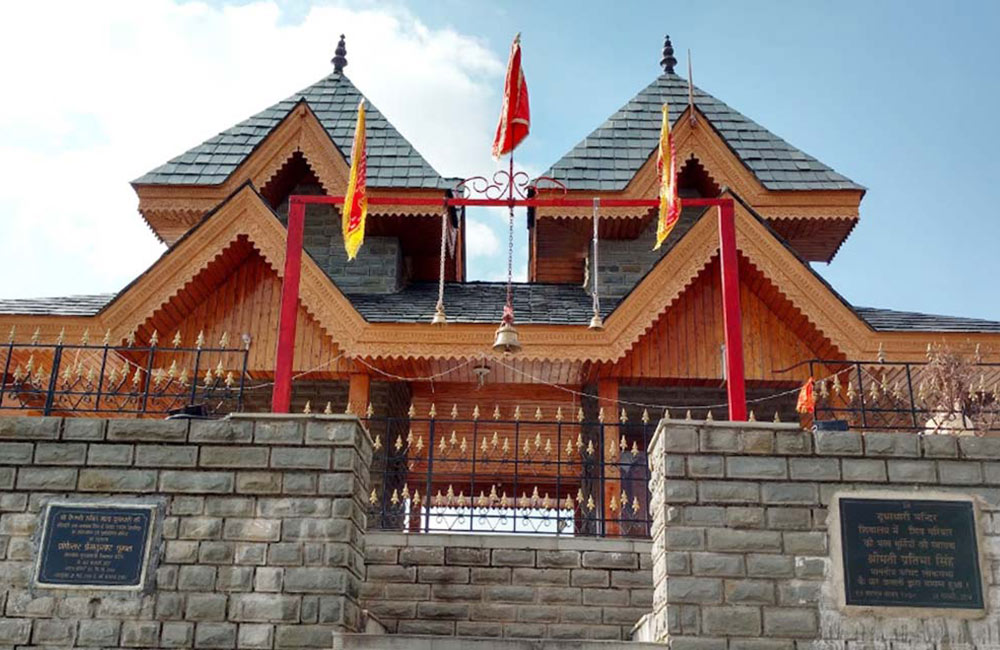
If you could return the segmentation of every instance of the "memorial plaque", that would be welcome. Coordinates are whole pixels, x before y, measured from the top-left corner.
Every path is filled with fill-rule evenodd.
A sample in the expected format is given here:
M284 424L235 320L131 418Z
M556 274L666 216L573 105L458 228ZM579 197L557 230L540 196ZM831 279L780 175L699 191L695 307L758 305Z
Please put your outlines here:
M851 498L842 497L839 501L841 545L846 605L930 608L984 609L983 584L980 571L974 506L970 500L930 500Z
M72 503L50 502L43 511L44 517L35 569L35 582L36 586L57 588L142 590L146 578L156 511L156 504Z

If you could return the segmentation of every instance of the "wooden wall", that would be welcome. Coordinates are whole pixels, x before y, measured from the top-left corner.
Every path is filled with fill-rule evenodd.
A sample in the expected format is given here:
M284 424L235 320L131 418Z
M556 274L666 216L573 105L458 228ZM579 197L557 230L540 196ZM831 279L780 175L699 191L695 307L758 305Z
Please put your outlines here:
M635 382L650 379L716 380L722 378L724 334L719 262L716 257L695 279L622 359L615 363L596 367L591 376L613 378ZM746 377L748 381L801 381L809 374L806 368L780 375L773 372L811 358L843 358L824 336L759 271L741 258L741 299Z
M169 346L175 332L180 332L183 346L193 347L199 332L204 332L207 347L217 345L224 331L229 334L229 347L240 347L242 334L247 333L252 337L248 368L252 377L270 377L273 373L280 300L281 281L273 269L245 239L240 238L225 250L208 266L148 319L140 329L140 339L147 341L155 328L162 346ZM300 304L297 323L295 369L297 373L327 364L321 371L311 374L310 378L333 378L350 367L348 363L333 361L339 353L337 346Z

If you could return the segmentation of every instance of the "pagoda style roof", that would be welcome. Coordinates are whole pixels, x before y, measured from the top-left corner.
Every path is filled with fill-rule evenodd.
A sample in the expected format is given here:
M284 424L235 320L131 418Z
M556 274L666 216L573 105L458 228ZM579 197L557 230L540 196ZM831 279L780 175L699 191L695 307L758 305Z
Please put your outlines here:
M623 106L543 174L565 183L573 190L619 191L624 189L655 150L658 144L662 118L662 104L668 102L672 124L676 122L689 106L689 83L673 72L665 72ZM695 106L739 159L768 190L861 190L865 188L797 148L709 94L695 87L692 92Z
M211 138L133 181L134 185L184 185L209 186L224 183L236 169L301 102L307 104L339 151L349 163L358 105L363 95L341 71L335 71L321 80ZM366 100L367 162L368 184L372 187L429 189L448 189L453 183L442 178L376 107Z

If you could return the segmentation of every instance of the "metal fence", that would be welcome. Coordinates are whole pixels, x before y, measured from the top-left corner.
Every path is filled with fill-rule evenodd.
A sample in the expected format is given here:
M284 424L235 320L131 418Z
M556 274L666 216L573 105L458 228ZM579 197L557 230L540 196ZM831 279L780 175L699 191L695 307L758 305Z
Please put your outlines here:
M241 411L249 347L231 348L222 340L219 347L158 346L155 341L147 346L78 343L16 343L12 341L0 346L0 409L28 411L45 415L60 414L131 415L138 416L164 414L186 408L209 415Z
M554 419L459 418L369 417L364 420L374 438L375 452L371 473L373 487L369 497L369 526L377 529L416 532L513 533L568 536L649 537L650 523L648 477L646 450L656 425L650 422L605 422L563 417L560 411Z
M807 365L814 380L815 416L816 421L835 420L845 421L852 430L902 430L935 433L972 433L983 435L1000 430L1000 364L962 360L957 354L918 362L901 362L812 359L778 371L784 373Z

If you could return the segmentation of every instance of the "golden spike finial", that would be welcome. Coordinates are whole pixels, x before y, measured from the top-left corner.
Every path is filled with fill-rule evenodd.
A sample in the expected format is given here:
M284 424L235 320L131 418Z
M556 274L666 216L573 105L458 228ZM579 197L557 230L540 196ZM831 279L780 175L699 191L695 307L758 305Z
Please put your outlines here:
M81 345L85 346L89 345L90 333L89 328L85 328L85 329L81 337Z
M460 449L460 451L463 455L467 453L468 448L467 437L463 436L461 440Z
M415 408L415 405L411 402L407 413L409 418L415 418L417 412Z
M577 414L577 421L579 422L583 422L585 418L585 415L583 410L582 407L578 407Z
M688 409L685 416L685 420L692 420L692 414L690 409Z
M421 498L419 490L415 489L413 493L413 497L412 502L415 507L419 507L421 503Z
M26 370L29 375L33 373L34 367L34 357L32 352L29 356L26 366Z
M756 418L755 413L753 409L751 409L748 417L748 421L752 422L756 422Z
M621 452L623 453L626 451L627 447L627 442L624 434L622 434L620 438L619 445L618 445Z
M541 410L540 406L535 408L537 409L536 410L534 416L535 420L538 421L542 420L543 416L542 410Z
M521 413L520 406L516 405L514 410L513 419L516 421L520 421L521 417Z
M565 510L574 510L575 507L573 499L570 495L567 495L561 507Z
M639 447L638 449L637 441L633 441L631 449L631 452L634 457L638 456L639 452Z
M399 496L398 489L393 489L392 496L391 494L390 502L394 505L398 505L399 501L400 501Z
M149 347L156 347L158 343L158 333L156 329L154 329L152 334L149 340Z
M422 434L417 436L414 446L418 453L423 451L424 447L423 437Z
M613 495L610 500L609 505L608 503L609 508L612 513L617 512L618 508L618 502L617 497Z
M227 331L224 331L220 338L219 345L220 348L227 348L229 341L229 335Z
M92 368L88 368L86 375L86 381L91 387L94 383L96 375L95 374L95 370Z
M555 418L557 422L562 422L564 418L563 413L561 407L557 407L556 415Z
M311 401L307 400L303 409L303 413L306 414L310 414L311 412Z
M371 505L373 505L377 504L378 499L377 497L377 493L375 488L373 488L369 496L369 501Z
M590 495L587 502L587 508L589 511L593 511L595 509L596 505L593 498L593 495Z
M221 360L221 358L217 365L215 371L216 376L220 378L222 377L225 371L225 369Z
M480 417L480 410L478 404L474 406L473 413L473 420L478 420Z
M213 374L211 368L208 368L204 377L204 384L207 386L211 384L213 380Z
M109 346L111 342L111 332L110 328L107 328L102 343L105 347Z
M598 413L598 418L597 416L598 422L599 422L603 423L605 420L604 407L600 407Z
M428 414L430 419L432 419L436 418L436 407L435 403L432 402Z
M504 437L502 449L502 452L505 456L510 454L510 448L509 437Z
M619 418L621 423L627 423L628 419L627 413L626 412L624 408L622 408L621 411L620 416Z
M373 405L369 402L366 408L365 412L367 417L370 418L374 416L374 412Z
M663 418L668 420L671 419L671 415L669 409L665 408Z
M576 442L577 449L581 449L583 448L583 444L582 433L578 433L577 439Z
M174 379L177 375L177 363L175 359L168 368L167 375L170 379Z
M713 421L714 419L713 413L711 409L710 408L707 412L706 417L706 421Z
M140 370L137 366L134 374L132 378L132 383L137 386L141 381L141 374Z
M8 337L8 343L12 345L14 342L15 337L16 333L16 326L12 324Z
M226 377L224 381L224 385L228 388L232 388L235 384L235 377L233 371L226 372Z
M172 346L175 348L180 348L182 341L181 333L179 329L175 334L172 340Z
M134 347L136 340L136 335L135 331L131 331L126 338L126 343L128 347Z
M439 450L441 454L445 454L447 451L447 437L442 437L439 442Z
M573 452L573 447L571 439L566 441L566 445L565 452L566 456L572 456Z
M494 430L491 442L492 447L495 449L498 447L499 441L498 432Z
M454 446L458 444L458 440L457 435L455 430L452 430L450 435L449 444L454 447Z
M182 386L187 386L189 378L187 368L182 368L179 376L178 380Z
M373 443L373 447L374 451L378 451L382 448L381 435L377 435L374 440Z
M641 420L644 424L648 424L650 421L650 416L648 410L649 409L644 408L642 413Z
M531 449L530 442L527 438L524 440L523 447L523 452L522 452L524 456L528 456L531 452Z
M551 455L553 451L552 441L551 438L546 438L545 446L545 450L544 450L546 455Z
M780 423L781 422L780 413L777 409L775 413L773 421L776 423Z
M587 455L591 455L592 456L594 454L595 448L592 440L589 440L587 444Z
M401 435L397 435L397 438L394 444L394 448L398 453L403 447L403 440Z
M159 387L163 383L165 374L162 368L156 368L153 373L154 386Z
M535 435L534 443L536 450L540 450L542 446L542 438L540 434L536 432L536 437Z
M635 496L633 500L632 507L633 512L634 514L638 514L641 508L639 501L638 496Z
M328 415L332 414L332 404L329 400L325 405L323 413L327 415Z
M197 349L202 349L204 345L205 341L205 337L204 330L200 330L197 336L195 344Z
M501 416L501 411L500 413L499 405L497 404L494 409L493 416L492 416L494 420L500 420Z
M65 337L65 327L63 327L60 331L58 336L56 340L56 345L62 345L64 341Z
M450 413L452 419L457 419L459 414L458 408L456 403L453 403L453 406Z
M40 328L36 327L31 337L30 342L35 345L39 344L40 338Z

